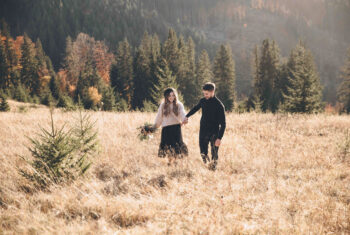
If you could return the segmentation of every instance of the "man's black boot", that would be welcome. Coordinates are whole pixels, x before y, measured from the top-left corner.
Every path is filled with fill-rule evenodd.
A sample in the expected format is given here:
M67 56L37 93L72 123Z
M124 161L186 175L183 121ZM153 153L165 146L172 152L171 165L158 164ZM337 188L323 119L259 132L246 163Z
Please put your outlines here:
M202 159L204 163L205 164L210 161L209 157L207 156L209 155L201 154L202 158Z
M217 166L217 160L213 160L209 166L209 170L215 171Z

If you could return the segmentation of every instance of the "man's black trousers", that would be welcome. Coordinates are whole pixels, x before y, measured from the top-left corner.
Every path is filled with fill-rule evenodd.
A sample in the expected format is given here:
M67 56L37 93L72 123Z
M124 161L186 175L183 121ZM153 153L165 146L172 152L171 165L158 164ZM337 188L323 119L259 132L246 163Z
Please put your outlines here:
M217 131L210 131L200 130L199 141L201 155L209 156L208 155L208 148L209 142L211 147L211 152L212 160L218 160L218 153L219 147L215 146L215 142L217 138Z

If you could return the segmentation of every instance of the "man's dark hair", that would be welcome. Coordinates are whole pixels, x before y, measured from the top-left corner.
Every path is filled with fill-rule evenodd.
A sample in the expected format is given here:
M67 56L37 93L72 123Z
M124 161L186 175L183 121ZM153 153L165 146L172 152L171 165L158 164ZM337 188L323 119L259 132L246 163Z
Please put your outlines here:
M215 84L211 82L206 82L208 83L205 83L202 89L206 91L214 91L215 89Z

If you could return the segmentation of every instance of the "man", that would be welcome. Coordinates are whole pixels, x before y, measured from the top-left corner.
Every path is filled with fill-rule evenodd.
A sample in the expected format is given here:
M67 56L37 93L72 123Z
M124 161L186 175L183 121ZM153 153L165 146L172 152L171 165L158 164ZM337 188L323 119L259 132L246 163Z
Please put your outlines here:
M210 161L208 155L208 144L210 143L211 146L212 162L208 168L215 171L218 159L218 150L226 127L225 114L225 110L224 106L220 100L215 96L215 83L206 83L203 87L203 92L204 98L202 98L196 106L192 108L186 116L184 123L188 123L188 118L194 114L200 109L202 109L202 115L200 123L200 127L199 140L200 150L203 161L205 164Z

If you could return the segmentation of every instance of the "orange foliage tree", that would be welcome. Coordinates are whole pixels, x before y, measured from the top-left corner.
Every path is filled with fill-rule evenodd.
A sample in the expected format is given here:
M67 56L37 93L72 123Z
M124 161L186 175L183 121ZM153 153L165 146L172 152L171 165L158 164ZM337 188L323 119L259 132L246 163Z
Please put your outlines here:
M110 81L109 74L111 65L114 60L114 55L108 51L110 50L105 43L101 41L97 41L92 37L81 32L73 43L70 38L67 38L66 52L64 64L63 68L60 71L60 77L65 80L61 81L65 84L65 87L73 86L76 87L78 82L79 76L84 70L85 72L87 66L93 66L93 70L95 68L98 74L107 85Z

